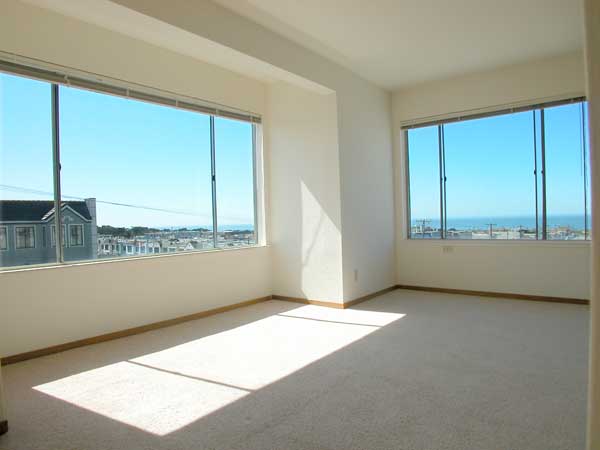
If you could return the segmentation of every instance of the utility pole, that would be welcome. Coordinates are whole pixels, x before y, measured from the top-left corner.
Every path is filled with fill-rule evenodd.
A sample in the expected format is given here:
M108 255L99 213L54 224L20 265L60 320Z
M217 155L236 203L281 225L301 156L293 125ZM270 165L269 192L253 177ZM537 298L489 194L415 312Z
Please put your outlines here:
M489 228L489 235L490 239L493 239L493 227L497 225L498 224L488 223L490 224L486 224Z

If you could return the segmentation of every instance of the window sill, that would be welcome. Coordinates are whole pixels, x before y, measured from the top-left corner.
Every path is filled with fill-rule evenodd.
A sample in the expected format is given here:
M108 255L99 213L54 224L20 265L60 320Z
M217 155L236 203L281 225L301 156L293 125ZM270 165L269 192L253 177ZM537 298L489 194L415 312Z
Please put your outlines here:
M268 245L252 245L252 246L229 248L222 248L182 252L156 255L150 255L100 259L68 262L62 264L52 263L35 265L19 266L0 268L0 276L3 274L42 270L63 269L80 266L117 263L123 262L144 261L152 259L178 257L184 257L192 255L210 254L241 251L254 250L268 247Z
M583 240L518 240L496 239L491 240L453 239L413 239L403 238L400 242L412 245L419 245L448 246L469 247L492 246L490 247L501 246L538 247L580 247L589 248L591 244L590 240L585 241Z

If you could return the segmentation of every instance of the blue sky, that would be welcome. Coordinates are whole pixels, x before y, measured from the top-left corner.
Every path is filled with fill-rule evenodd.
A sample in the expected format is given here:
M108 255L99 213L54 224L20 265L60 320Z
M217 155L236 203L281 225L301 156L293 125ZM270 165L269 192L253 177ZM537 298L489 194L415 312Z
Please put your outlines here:
M62 191L65 196L94 197L101 201L114 202L166 210L170 212L98 203L98 224L118 226L169 226L208 225L212 224L209 116L201 114L61 86L60 93ZM18 186L37 191L52 193L52 168L50 95L50 84L7 75L0 74L0 185ZM218 215L219 225L251 224L253 220L252 125L218 117L215 121ZM0 199L51 199L51 195L0 189Z
M446 124L444 128L445 156L447 181L446 188L448 225L454 219L468 217L486 217L535 216L534 139L534 111L525 112ZM583 162L581 147L581 116L579 103L545 109L547 197L548 215L583 215L584 207ZM410 183L411 187L411 215L413 220L426 219L439 220L440 206L438 155L438 133L437 126L409 130ZM537 111L537 128L538 164L541 164L539 115Z

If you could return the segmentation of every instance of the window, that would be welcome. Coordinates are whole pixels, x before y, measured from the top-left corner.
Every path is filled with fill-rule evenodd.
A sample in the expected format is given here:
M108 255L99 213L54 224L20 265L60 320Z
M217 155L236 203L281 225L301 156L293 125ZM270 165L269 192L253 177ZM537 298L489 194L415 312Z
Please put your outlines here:
M584 235L589 238L591 227L589 197L589 182L588 177L586 135L582 131L586 131L588 127L582 127L585 112L583 104L571 104L544 109L544 116L546 199L547 229L547 239L554 240L561 240Z
M8 232L7 227L0 227L0 250L8 250Z
M15 240L17 249L26 249L35 248L35 230L34 226L16 226L15 229Z
M60 201L60 220L68 225L62 229L63 247L59 252L60 261L68 261L139 256L256 245L255 155L257 150L256 138L260 119L250 114L224 111L94 82L86 82L85 89L76 88L78 81L72 79L69 86L36 81L13 75L0 74L1 101L0 128L8 131L0 136L0 201L12 202L32 199L41 203L22 204L20 222L31 220L42 225L42 249L46 247L45 227L49 227L50 247L56 248L55 201ZM56 262L56 251L40 251L39 255L26 261L0 259L0 266ZM61 199L55 199L55 182L60 186ZM58 146L53 145L53 130L57 130ZM32 76L43 76L43 70L37 70ZM0 226L4 220L0 203Z
M70 224L69 227L69 244L71 247L84 246L84 230L83 225L79 224Z
M17 247L15 226L25 227L40 223L44 215L52 209L54 197L53 188L52 119L50 106L51 102L51 84L39 81L0 73L0 229L5 237L6 250L13 250ZM56 261L55 252L46 252L39 244L35 250L13 252L9 251L0 253L0 267L21 266L33 264L52 263ZM25 231L19 244L32 246L31 239L35 238L29 231Z
M254 187L253 124L221 118L215 118L215 134L216 196L218 200L217 219L218 240L216 244L220 247L234 247L251 245L256 243L255 228Z
M56 232L55 227L53 224L51 227L51 247L55 247L56 245ZM66 244L66 226L62 224L62 246L64 247Z
M425 239L440 238L441 226L440 219L440 200L441 196L440 183L440 152L438 140L438 127L427 127L408 130L408 158L411 170L409 177L410 201L410 212L412 220L411 237Z
M532 147L534 137L532 112L502 115L447 124L443 126L445 178L445 238L450 239L535 239L535 224L527 214L535 212L535 204L533 168L535 156Z
M580 100L555 106L547 106L521 112L493 115L486 117L406 129L407 144L409 237L413 239L432 239L579 240L590 239L590 196L586 125L587 105Z

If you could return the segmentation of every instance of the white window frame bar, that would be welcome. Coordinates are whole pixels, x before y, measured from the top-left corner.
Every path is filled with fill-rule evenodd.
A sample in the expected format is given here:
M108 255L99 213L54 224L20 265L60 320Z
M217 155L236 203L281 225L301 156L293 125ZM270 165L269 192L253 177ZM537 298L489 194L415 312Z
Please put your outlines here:
M64 244L61 229L62 222L61 193L61 176L60 153L60 135L59 86L56 84L51 84L52 130L52 146L53 168L54 196L54 222L56 263L60 264L64 263Z

